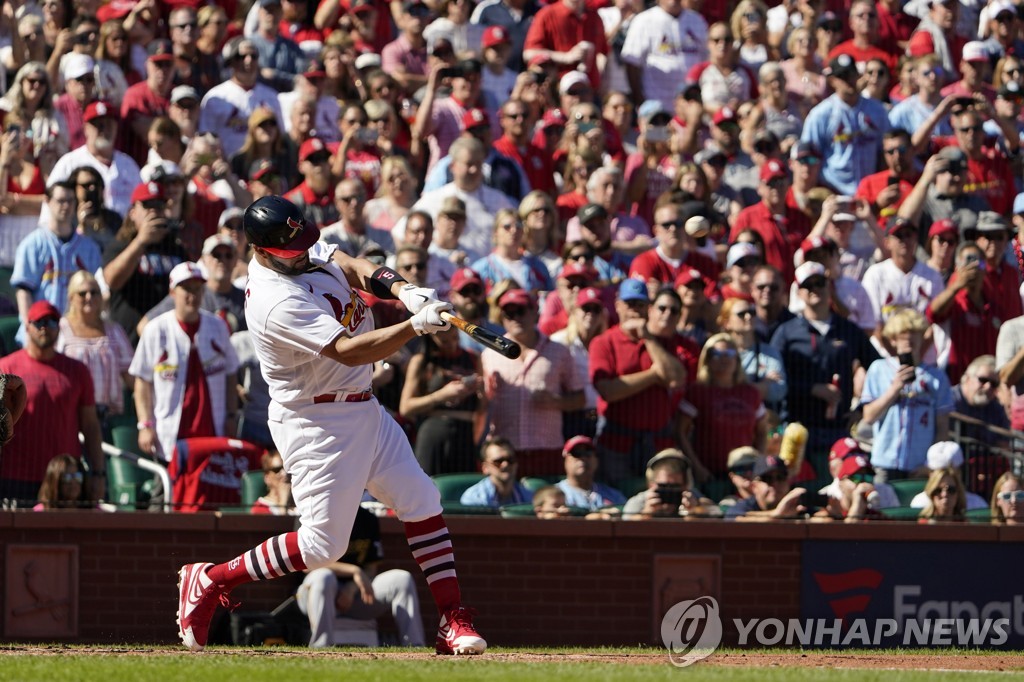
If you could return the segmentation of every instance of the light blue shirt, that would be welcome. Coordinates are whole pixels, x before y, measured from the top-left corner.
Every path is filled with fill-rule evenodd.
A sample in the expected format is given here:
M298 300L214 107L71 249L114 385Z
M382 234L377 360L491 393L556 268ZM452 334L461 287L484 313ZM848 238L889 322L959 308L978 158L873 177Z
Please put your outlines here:
M910 471L927 464L927 451L935 441L935 417L954 411L954 399L946 373L932 364L916 367L914 382L902 388L900 396L873 426L873 442L871 462L876 467ZM899 365L896 358L882 358L873 362L868 369L861 398L866 405L886 393L893 380Z
M877 171L884 133L888 131L890 126L887 113L881 102L861 96L853 107L847 105L834 93L810 111L804 125L801 141L813 144L820 150L824 162L821 173L821 178L844 195L854 196L859 183L864 177Z
M530 503L534 494L520 482L516 482L510 497L505 499L499 499L496 487L489 477L483 479L466 490L460 499L461 505L488 507L496 509L503 505Z
M920 100L918 96L914 95L896 104L889 113L889 123L894 128L902 128L912 135L917 129L921 128L926 120L934 112L935 107ZM933 135L946 136L954 135L948 117L945 117L937 123L933 130Z
M627 501L625 495L616 489L594 482L592 491L586 491L571 485L566 478L555 485L564 492L567 506L587 509L591 511L596 511L609 506L622 505Z
M766 406L778 411L778 407L786 396L788 389L785 367L780 353L775 347L767 343L756 342L754 348L740 351L740 360L749 382L758 383L766 378L766 374L773 371L781 376L780 380L770 382L765 400Z

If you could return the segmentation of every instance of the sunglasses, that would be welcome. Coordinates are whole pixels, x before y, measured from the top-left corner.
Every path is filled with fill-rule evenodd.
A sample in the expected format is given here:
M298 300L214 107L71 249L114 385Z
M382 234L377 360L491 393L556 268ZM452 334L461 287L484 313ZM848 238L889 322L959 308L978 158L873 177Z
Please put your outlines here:
M214 250L210 255L215 259L219 261L229 261L234 259L235 255L232 251L226 250Z
M586 253L581 253L579 254L571 254L566 257L566 261L578 261L582 260L586 261L593 260L594 256L590 254Z
M827 284L827 280L824 278L817 278L805 282L799 287L809 290L817 290L826 288Z
M419 261L397 266L399 270L422 270L427 268L428 264L426 261Z
M884 152L886 155L901 154L906 153L909 149L909 147L901 145L901 146L885 149Z
M958 242L957 238L943 237L937 237L937 239L941 244L949 246L952 245L956 245Z
M61 481L64 483L70 483L74 482L79 484L83 482L84 478L83 473L79 471L74 473L65 473L61 475Z
M283 471L284 469L283 465L279 465L265 470L265 473L279 473Z
M464 297L474 297L482 295L484 292L483 288L477 285L467 285L457 292Z
M709 358L714 359L733 358L737 357L738 354L736 350L731 348L723 349L716 349L712 348L709 352Z
M504 464L515 465L518 461L513 457L504 457L496 459L490 460L486 463L499 467Z
M329 154L323 153L325 154L316 154L309 156L306 160L310 163L314 165L318 165L323 164L329 162L330 158Z
M870 473L864 472L857 472L847 477L848 479L856 483L872 483L874 480L874 475Z
M526 314L527 310L525 307L519 306L508 306L501 309L502 314L509 319L516 319Z
M760 259L756 257L752 256L748 256L738 259L734 264L742 269L746 269L758 266L760 263Z
M676 221L661 222L656 224L661 228L667 230L674 229L678 230L684 228L685 222L681 220L674 220Z
M976 376L975 379L980 383L986 385L998 385L999 381L998 377L986 377Z
M101 292L97 289L89 289L75 292L77 296L81 298L96 297L100 296Z
M665 313L667 312L674 316L675 315L679 315L681 312L681 308L673 306L665 305L656 305L655 308L660 312Z
M337 199L339 201L346 204L358 201L361 197L358 195L353 195L349 196L338 196Z
M980 123L972 126L963 126L957 128L957 132L964 133L975 133L983 131L983 127Z
M46 329L54 329L58 327L60 321L56 318L49 317L31 322L31 325L37 329L41 330Z
M604 310L603 306L594 304L595 305L585 305L580 308L585 313L596 315L600 314Z
M757 479L769 485L776 485L784 482L788 479L785 475L779 474L774 475L762 476Z
M171 25L171 28L180 29L194 29L198 26L197 22L189 22L175 25Z
M932 493L931 496L938 496L944 493L948 495L956 495L959 491L959 487L956 485L945 485L937 487Z
M797 159L797 163L804 165L812 166L820 164L820 159L816 157L812 156L805 156Z
M749 308L747 309L733 311L733 314L737 317L743 319L752 318L754 315L754 310Z
M998 501L1007 502L1013 501L1018 502L1024 502L1024 490L1018 490L1014 491L1002 492L998 494Z
M762 291L767 290L774 293L780 291L780 286L773 284L759 284L755 285L755 289Z

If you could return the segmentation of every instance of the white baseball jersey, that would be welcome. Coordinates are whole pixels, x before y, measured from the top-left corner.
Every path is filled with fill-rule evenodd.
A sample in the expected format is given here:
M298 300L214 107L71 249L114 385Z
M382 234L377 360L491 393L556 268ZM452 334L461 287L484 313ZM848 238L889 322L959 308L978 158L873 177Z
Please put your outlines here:
M173 453L179 430L191 343L172 310L156 317L145 326L129 370L129 374L154 384L154 414L161 459L168 461ZM226 377L238 371L238 360L230 340L228 327L219 317L200 309L200 324L195 340L208 386L216 435L222 436L226 413Z
M305 405L312 405L315 396L342 391L357 392L371 389L371 364L350 367L323 356L321 351L343 334L352 337L374 330L374 323L370 309L348 283L342 269L330 259L337 246L318 242L309 249L310 262L321 267L297 276L284 276L262 265L255 259L251 260L246 291L246 318L263 374L269 387L271 402L269 414L281 418L283 405L293 412Z
M707 59L707 38L708 26L702 15L684 8L678 17L674 17L660 7L655 6L638 14L629 25L621 54L621 61L641 68L644 94L647 99L657 99L671 111L677 94L690 69Z
M246 90L233 80L229 80L212 88L202 100L200 117L198 127L199 132L212 132L219 136L225 156L229 158L240 150L248 130L248 121L250 116L257 108L268 107L274 111L279 125L283 129L282 123L283 119L276 91L259 82L250 90Z

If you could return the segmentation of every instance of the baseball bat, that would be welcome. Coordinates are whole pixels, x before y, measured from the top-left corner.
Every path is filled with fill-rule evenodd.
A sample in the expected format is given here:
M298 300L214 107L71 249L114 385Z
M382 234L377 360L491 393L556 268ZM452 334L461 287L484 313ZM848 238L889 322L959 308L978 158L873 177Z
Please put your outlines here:
M445 312L441 312L441 317L463 332L486 347L491 349L510 359L517 359L521 353L521 347L516 343L505 337L455 316Z

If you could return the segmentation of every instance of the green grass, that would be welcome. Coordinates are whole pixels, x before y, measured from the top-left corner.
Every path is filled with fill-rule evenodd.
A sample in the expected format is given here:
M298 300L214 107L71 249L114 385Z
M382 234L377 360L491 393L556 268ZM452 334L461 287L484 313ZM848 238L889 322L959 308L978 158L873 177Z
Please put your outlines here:
M720 661L717 665L700 664L679 670L669 664L666 653L655 649L515 649L496 647L483 657L466 658L434 657L416 649L416 657L409 657L410 650L339 649L316 652L294 647L255 648L214 647L202 655L191 655L176 647L26 645L0 646L0 682L23 682L310 682L352 680L359 682L421 680L432 682L588 682L687 679L714 682L945 682L949 680L991 678L1024 680L1024 658L1016 652L996 651L993 655L1014 656L1021 671L995 672L808 668L743 666L741 656L755 654L785 654L782 650L723 650L712 656ZM845 656L891 656L895 668L903 656L948 655L951 661L958 656L989 653L958 650L876 651L830 652ZM725 657L739 665L720 665ZM801 651L790 651L795 660L801 657ZM515 656L528 656L528 660L511 659ZM629 661L613 660L628 655Z

